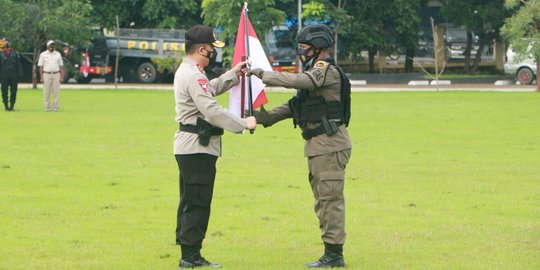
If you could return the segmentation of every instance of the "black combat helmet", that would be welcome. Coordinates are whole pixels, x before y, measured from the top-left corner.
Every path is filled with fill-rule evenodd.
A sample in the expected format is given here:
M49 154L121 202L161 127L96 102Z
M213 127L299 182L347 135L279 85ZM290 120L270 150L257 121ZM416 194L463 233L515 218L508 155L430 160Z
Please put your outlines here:
M332 32L329 27L323 24L315 24L313 25L309 25L303 28L298 34L296 40L299 43L303 43L308 44L318 49L323 48L328 48L334 44L334 40L332 34Z

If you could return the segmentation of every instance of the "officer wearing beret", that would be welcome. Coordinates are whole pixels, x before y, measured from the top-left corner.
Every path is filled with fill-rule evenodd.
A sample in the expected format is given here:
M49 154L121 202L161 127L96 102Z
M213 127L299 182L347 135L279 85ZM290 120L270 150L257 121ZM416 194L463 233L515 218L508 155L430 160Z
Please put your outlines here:
M294 74L284 72L264 71L260 69L251 70L248 74L257 76L267 85L299 89L296 96L283 105L266 112L263 107L254 113L258 123L268 127L279 121L289 118L293 118L294 127L300 126L305 143L304 154L308 158L309 180L315 200L315 212L318 218L325 248L323 256L318 260L306 266L311 268L344 267L343 246L345 239L345 203L343 194L345 169L350 157L352 147L347 128L350 116L350 82L342 70L328 54L327 49L334 44L332 32L326 25L317 24L305 27L297 34L297 41L299 45L297 53L305 68L304 73Z
M176 132L174 142L174 152L180 173L179 181L180 199L177 214L176 243L181 246L181 259L179 264L180 268L210 267L217 268L222 266L210 262L201 256L200 251L208 225L216 171L216 162L221 153L221 136L224 128L235 133L240 133L246 129L254 129L256 125L255 117L250 117L243 119L236 116L218 104L215 97L227 91L233 86L240 82L239 76L243 75L245 62L240 63L217 78L209 81L204 69L214 60L216 53L214 49L223 47L224 43L216 39L211 27L201 25L197 25L190 28L186 33L186 55L175 74L174 85L176 120L179 124L179 131Z
M1 84L2 100L6 111L14 111L14 105L16 101L19 80L22 76L22 69L20 59L20 55L18 52L11 48L10 40L6 38L3 41L4 45L4 49L0 53L0 80Z

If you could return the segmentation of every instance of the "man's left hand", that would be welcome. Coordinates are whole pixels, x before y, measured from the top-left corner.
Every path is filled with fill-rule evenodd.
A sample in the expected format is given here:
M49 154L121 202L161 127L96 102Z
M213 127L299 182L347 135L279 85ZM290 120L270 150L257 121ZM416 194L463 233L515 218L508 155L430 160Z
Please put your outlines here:
M245 75L249 76L254 75L260 79L262 79L264 74L264 70L259 68L254 68L256 69L252 69Z

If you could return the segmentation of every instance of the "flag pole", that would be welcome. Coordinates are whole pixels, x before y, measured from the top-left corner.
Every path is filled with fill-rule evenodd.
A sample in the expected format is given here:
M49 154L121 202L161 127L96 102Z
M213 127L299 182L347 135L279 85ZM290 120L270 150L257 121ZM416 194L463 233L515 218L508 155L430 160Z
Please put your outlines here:
M249 38L248 9L248 3L244 1L244 15L245 37L246 56L247 64L247 68L248 72L251 69L250 56ZM248 116L253 116L253 104L252 89L252 85L251 76L247 76L248 98ZM250 132L252 135L254 132L253 128Z
M240 116L243 118L245 118L245 101L246 83L246 76L244 73L241 78L241 93L240 112ZM246 56L242 56L241 59L241 61L246 61Z

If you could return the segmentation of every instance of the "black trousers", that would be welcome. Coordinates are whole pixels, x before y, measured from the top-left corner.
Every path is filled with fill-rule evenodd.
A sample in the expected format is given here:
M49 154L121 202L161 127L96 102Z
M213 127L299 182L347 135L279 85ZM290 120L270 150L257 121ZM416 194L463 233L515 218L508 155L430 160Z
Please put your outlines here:
M16 100L17 92L18 88L18 79L16 75L10 74L2 74L1 83L2 99L3 103L8 104L8 100L11 104L14 104ZM9 99L8 98L8 87L10 91Z
M202 154L175 155L180 172L179 182L180 200L177 213L176 242L179 245L200 248L206 233L209 221L216 170L217 155Z

